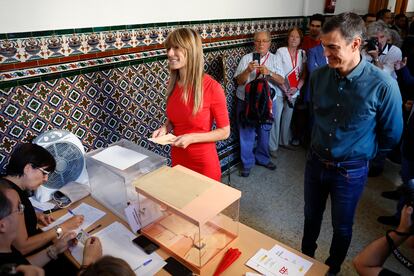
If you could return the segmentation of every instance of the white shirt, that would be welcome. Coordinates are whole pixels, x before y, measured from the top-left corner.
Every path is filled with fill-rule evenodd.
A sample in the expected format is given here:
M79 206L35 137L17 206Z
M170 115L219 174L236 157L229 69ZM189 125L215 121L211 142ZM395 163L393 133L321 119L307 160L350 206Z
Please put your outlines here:
M267 54L262 57L259 64L263 65L263 61L266 67L273 73L277 72L276 71L276 60L275 55L269 52L268 53L269 55L266 60L266 58ZM244 56L243 56L239 63L239 64L234 75L235 78L241 74L248 66L248 65L252 60L253 62L253 53L250 53ZM256 72L254 69L249 75L247 81L242 85L237 86L236 97L242 100L245 100L245 85L256 78ZM276 86L273 82L269 81L269 83L270 87L276 90Z
M299 71L301 74L306 65L306 59L307 61L306 53L303 49L298 49L298 53L296 57L296 61L291 59L289 52L287 47L282 47L277 50L276 55L277 69L276 73L285 78L288 73L292 71L294 67L293 68L294 63L299 69ZM283 97L284 94L282 90L278 87L277 87L276 91L276 95L282 97ZM291 97L294 98L298 96L300 91L299 90Z
M397 47L393 45L392 44L389 48L389 44L385 44L383 52L378 56L379 61L383 64L383 71L390 74L394 79L397 79L397 76L395 72L394 66L395 62L402 60L402 54L401 50ZM362 55L368 62L372 62L373 58L367 53L365 49L362 51Z

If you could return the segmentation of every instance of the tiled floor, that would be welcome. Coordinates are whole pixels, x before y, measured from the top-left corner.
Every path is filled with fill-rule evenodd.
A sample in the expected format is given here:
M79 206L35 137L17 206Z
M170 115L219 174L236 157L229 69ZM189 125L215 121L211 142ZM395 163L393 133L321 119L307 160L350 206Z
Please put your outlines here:
M272 160L279 166L275 171L270 171L262 167L255 166L248 178L238 177L238 171L233 171L230 178L232 186L242 191L240 218L242 222L300 251L303 225L303 177L306 151L298 147L297 151L279 149L277 158ZM385 190L392 190L400 181L398 173L399 166L387 161L385 171L382 176L369 179L357 209L352 243L347 258L342 267L341 275L358 275L352 265L352 259L368 243L384 234L390 228L377 223L376 218L381 215L391 215L397 202L381 198L380 193ZM316 253L316 259L324 262L328 255L332 232L329 201L328 201L321 232L318 242L319 246ZM409 271L401 266L391 255L386 262L387 267L404 275L410 275ZM223 182L228 183L228 176L223 173ZM413 251L412 255L407 255L412 261L414 258Z

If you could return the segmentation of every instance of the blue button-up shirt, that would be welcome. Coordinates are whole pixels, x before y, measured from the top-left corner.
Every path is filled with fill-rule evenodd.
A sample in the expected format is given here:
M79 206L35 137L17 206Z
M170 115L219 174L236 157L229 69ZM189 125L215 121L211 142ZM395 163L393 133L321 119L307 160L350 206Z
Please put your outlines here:
M336 161L359 160L371 160L379 150L383 154L392 149L399 141L403 130L402 103L400 92L396 81L368 62L362 60L346 77L341 77L335 69L324 66L316 70L310 77L311 101L314 118L311 147L314 152L325 159Z

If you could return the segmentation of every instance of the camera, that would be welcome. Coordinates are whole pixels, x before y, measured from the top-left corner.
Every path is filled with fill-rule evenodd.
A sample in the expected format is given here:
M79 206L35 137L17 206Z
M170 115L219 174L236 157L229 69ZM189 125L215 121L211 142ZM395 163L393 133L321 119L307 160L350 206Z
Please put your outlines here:
M379 47L379 43L377 38L376 37L372 37L374 38L371 38L365 41L366 42L365 47L367 52L372 51L374 51L378 49Z

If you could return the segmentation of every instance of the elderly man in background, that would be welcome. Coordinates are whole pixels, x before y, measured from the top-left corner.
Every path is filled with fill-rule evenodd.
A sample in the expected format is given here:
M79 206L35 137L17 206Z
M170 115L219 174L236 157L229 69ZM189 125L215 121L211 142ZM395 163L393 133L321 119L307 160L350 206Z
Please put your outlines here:
M263 76L267 78L270 86L274 88L277 82L283 83L284 79L280 79L278 75L274 73L277 69L275 55L270 53L271 37L269 32L265 31L261 31L254 34L254 40L255 52L260 54L260 62L253 61L253 52L242 57L235 73L235 76L238 86L236 93L237 99L237 121L240 117L240 114L243 110L245 98L245 85L258 77ZM276 170L276 165L270 159L269 144L270 127L261 125L257 127L245 125L244 127L238 120L242 168L239 174L243 177L248 177L253 166L256 164L263 166L270 170ZM257 139L256 148L254 148L256 139L257 135Z

